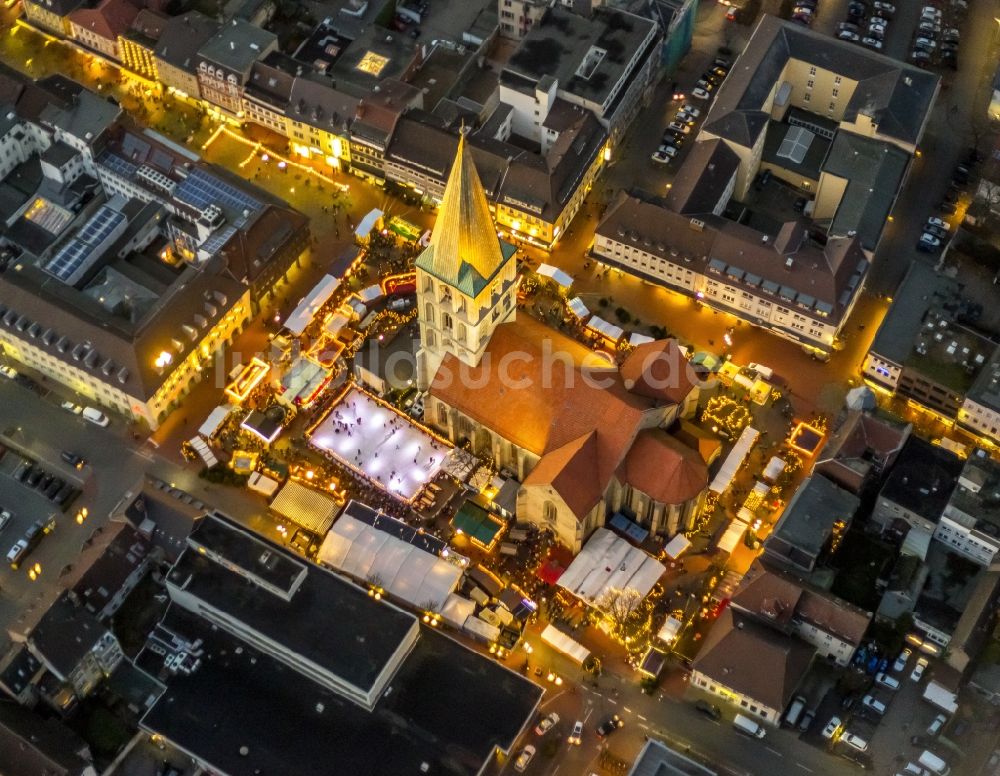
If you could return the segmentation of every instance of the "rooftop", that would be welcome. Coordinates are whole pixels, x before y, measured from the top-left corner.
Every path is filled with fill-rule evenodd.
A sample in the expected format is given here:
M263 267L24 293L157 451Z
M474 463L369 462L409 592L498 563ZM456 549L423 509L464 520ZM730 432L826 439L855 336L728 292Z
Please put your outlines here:
M644 42L657 25L654 21L624 11L603 6L597 7L589 18L571 12L558 6L552 7L523 39L501 74L501 84L522 91L534 92L535 85L546 79L556 79L559 89L599 105L607 102L627 71L630 60L643 46Z
M105 550L83 575L73 589L81 604L93 613L98 614L121 589L130 576L147 561L150 544L130 526L124 526L115 536Z
M842 424L829 439L819 454L814 470L835 482L842 487L856 494L894 461L910 432L910 425L902 425L866 412L855 411L850 413Z
M779 555L788 554L776 545L775 539L796 553L804 553L813 558L817 557L827 543L837 522L850 523L860 503L857 497L821 476L813 476L803 481L788 503L765 544L766 549L778 551Z
M660 741L654 738L647 738L646 742L629 772L628 776L715 776L716 772L692 760L670 748Z
M880 492L880 496L933 523L938 521L953 492L963 468L963 462L951 451L915 436L910 436L905 443Z
M944 510L945 516L954 516L972 524L976 530L991 537L995 542L1000 540L1000 464L983 451L977 449L965 462L957 483Z
M67 593L63 593L51 606L31 632L29 642L36 653L43 657L46 663L64 680L68 678L81 661L109 631L89 612L71 602Z
M237 776L251 776L256 773L314 773L318 763L336 763L336 771L365 776L418 773L426 762L429 773L445 776L475 776L497 748L508 751L536 708L543 691L525 678L430 629L423 629L416 645L373 710L369 713L250 646L175 608L168 614L167 625L190 639L204 639L205 659L194 675L170 677L165 692L141 722L144 729L158 733L218 771ZM341 613L339 607L323 611L326 620Z
M302 659L314 663L356 687L365 690L373 685L416 622L415 617L384 602L375 601L356 586L321 567L299 561L277 545L247 532L216 512L194 528L189 549L182 554L168 576L168 581L253 631L262 634ZM257 578L283 591L282 596L262 587ZM212 559L216 553L230 568ZM202 555L197 548L204 545L210 552ZM282 597L290 590L290 598Z
M214 36L218 33L221 27L221 23L197 11L192 11L171 18L165 23L163 31L158 40L155 51L156 58L172 66L192 74L197 72L197 56L200 49Z
M248 73L254 62L277 44L277 37L272 33L241 19L234 18L227 23L198 50L198 55L206 60L236 73Z
M56 719L44 719L27 709L9 701L0 701L0 772L22 776L84 776L95 773L89 751L85 742L71 730Z

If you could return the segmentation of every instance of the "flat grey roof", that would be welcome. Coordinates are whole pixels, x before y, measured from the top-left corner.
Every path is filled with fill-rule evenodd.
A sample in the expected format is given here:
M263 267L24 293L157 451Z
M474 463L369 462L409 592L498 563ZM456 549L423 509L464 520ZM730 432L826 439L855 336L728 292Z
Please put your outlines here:
M940 446L932 444L916 436L910 436L900 452L880 492L880 496L934 523L938 521L954 489L964 464L955 454Z
M668 747L664 743L649 737L627 776L716 776L716 772L698 763Z
M497 748L509 751L523 727L531 720L543 693L540 686L431 629L423 628L416 645L371 713L229 635L213 629L194 615L172 607L164 624L189 639L204 639L205 658L192 676L171 676L164 693L143 719L142 728L160 734L220 772L236 776L330 773L370 776L418 775L426 762L430 773L442 776L475 776ZM340 609L329 609L326 619L339 621Z
M838 520L850 521L861 502L857 497L821 476L813 476L805 480L793 496L773 530L772 535L816 556L823 548L831 532L833 523Z
M281 598L243 576L230 570L189 547L180 557L168 576L171 581L228 616L263 634L288 650L322 667L356 687L365 690L370 689L417 620L414 616L385 602L376 601L350 582L314 564L309 564L304 578L289 600ZM260 537L258 547L286 561L291 558L290 552Z
M272 33L241 19L234 19L223 25L221 29L202 46L198 52L199 56L237 72L246 72L257 59L261 58L265 51L277 41L277 37Z

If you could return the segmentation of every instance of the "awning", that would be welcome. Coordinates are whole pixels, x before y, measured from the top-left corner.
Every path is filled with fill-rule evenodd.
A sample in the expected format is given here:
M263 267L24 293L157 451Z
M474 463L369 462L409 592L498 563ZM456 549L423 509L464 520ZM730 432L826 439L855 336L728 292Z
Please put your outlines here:
M713 492L721 494L728 489L753 445L759 436L759 432L755 429L748 426L744 430L711 483L709 489Z
M598 528L559 579L558 585L588 604L600 609L607 604L607 594L611 591L635 590L641 599L646 597L666 570L661 563L606 528Z
M211 468L219 462L205 441L200 437L196 436L189 440L189 444L193 447L205 464L207 468Z
M731 554L741 540L747 528L747 524L739 520L733 520L729 525L717 545L720 550Z
M537 570L537 576L545 583L551 585L555 585L566 569L560 565L556 561L552 560Z
M503 527L503 522L489 514L485 509L471 501L467 500L454 516L451 522L452 527L469 536L474 542L486 547L490 547Z
M657 634L657 638L667 644L671 644L675 641L683 626L681 621L669 615Z
M455 627L460 629L468 618L475 612L475 602L452 593L448 597L443 608L439 612L444 620Z
M373 284L361 290L358 295L362 302L367 305L377 300L383 296L383 292L381 286L377 284Z
M568 305L570 311L578 318L586 318L590 313L580 297L574 297L573 299L569 300Z
M768 463L763 474L764 479L773 482L778 478L783 471L786 464L784 460L776 456L773 456Z
M340 284L341 280L331 275L325 275L323 279L301 300L293 312L289 315L284 324L284 328L297 336L301 334L313 319L321 307L329 300L333 293Z
M548 644L560 652L566 655L581 665L586 661L590 654L589 650L581 644L559 630L554 625L548 624L541 634L542 641Z
M654 341L654 338L637 332L630 334L629 341L629 345L636 346Z
M691 543L684 534L679 533L668 542L664 549L665 554L672 559L676 559L690 547Z
M232 409L231 405L221 405L212 410L208 417L198 429L198 433L204 437L209 438L217 431Z
M546 263L542 263L537 270L537 274L551 279L563 288L569 288L573 282L573 278L562 270Z
M345 327L350 323L347 317L341 313L337 313L331 317L324 326L324 330L326 334L332 337L336 337L344 327Z
M328 531L339 508L335 501L326 495L295 481L289 481L279 492L270 506L271 511L318 535L323 535Z
M354 231L355 237L362 239L367 239L371 231L376 225L383 215L382 211L378 209L374 209L367 213Z
M617 342L622 337L624 333L623 329L595 315L586 324L587 328L613 342Z
M254 471L249 477L248 484L248 488L254 491L270 497L277 491L279 485L278 481Z

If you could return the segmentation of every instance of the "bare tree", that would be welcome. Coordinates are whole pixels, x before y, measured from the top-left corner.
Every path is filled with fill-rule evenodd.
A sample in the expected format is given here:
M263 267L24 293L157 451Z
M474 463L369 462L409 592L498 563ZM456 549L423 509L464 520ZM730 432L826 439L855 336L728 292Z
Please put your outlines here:
M616 633L621 634L624 630L629 618L641 602L643 597L638 590L631 588L607 588L595 602L598 609L604 612L612 622Z

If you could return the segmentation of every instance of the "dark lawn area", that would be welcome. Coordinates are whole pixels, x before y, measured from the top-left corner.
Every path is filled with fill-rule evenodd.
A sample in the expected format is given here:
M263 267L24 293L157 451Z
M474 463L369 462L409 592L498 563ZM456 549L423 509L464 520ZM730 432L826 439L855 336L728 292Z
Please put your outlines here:
M881 598L876 590L876 581L883 572L887 571L895 556L895 551L888 545L874 537L867 535L862 530L849 530L837 551L831 556L830 563L838 572L831 589L832 593L868 611L875 611Z

